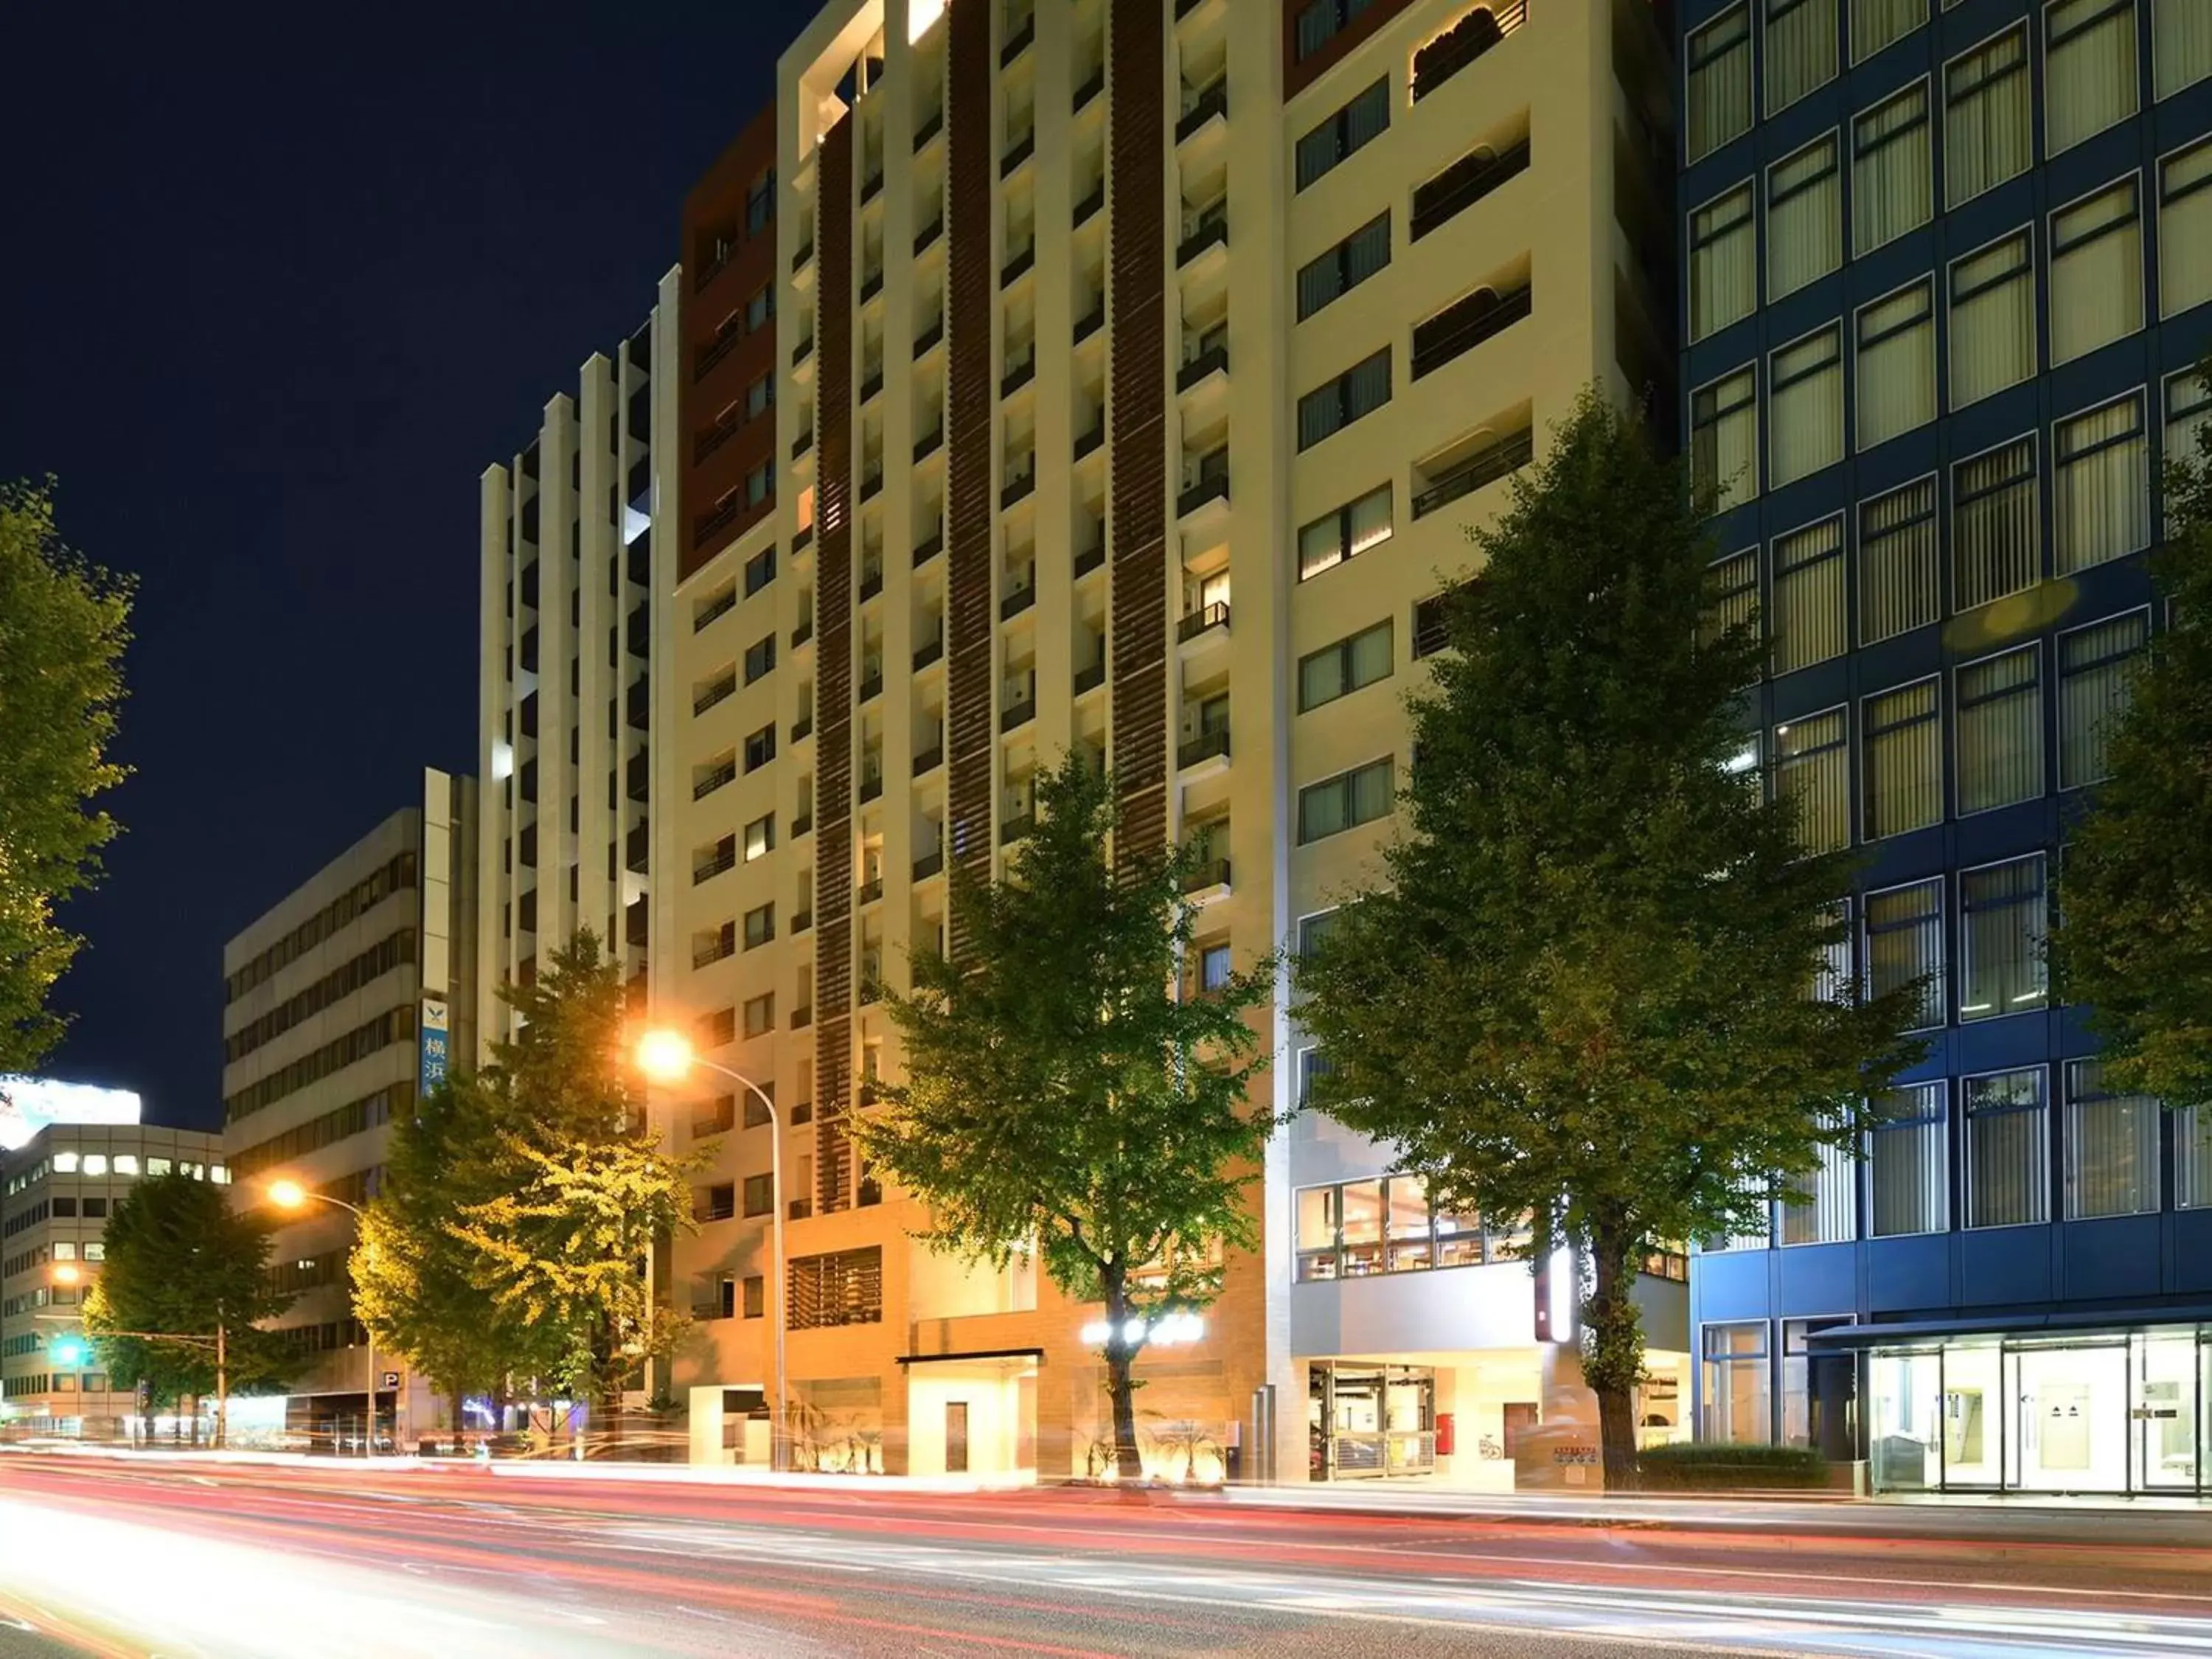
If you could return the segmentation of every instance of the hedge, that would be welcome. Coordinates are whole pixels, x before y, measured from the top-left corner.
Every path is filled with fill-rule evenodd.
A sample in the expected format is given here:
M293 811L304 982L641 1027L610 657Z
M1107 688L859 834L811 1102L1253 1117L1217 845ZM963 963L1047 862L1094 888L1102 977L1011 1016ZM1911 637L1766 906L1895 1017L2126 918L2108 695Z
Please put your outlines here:
M1828 1464L1818 1451L1805 1447L1707 1443L1689 1443L1652 1447L1638 1454L1638 1469L1646 1490L1674 1488L1709 1490L1756 1489L1820 1489L1828 1486Z

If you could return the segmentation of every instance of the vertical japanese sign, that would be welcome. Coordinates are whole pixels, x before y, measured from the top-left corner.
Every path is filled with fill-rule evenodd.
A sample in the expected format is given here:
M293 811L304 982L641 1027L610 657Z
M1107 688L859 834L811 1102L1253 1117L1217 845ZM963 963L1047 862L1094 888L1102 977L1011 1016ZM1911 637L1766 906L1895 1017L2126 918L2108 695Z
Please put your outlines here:
M422 1006L420 1024L420 1060L419 1094L428 1096L447 1075L450 1052L448 1006L443 999L424 998Z

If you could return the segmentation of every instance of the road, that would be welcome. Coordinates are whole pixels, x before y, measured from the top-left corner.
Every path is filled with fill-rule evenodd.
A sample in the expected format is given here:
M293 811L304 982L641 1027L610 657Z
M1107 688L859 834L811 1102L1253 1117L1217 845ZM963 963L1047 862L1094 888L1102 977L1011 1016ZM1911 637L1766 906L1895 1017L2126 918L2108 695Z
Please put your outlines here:
M1888 1528L1861 1509L1805 1515L1677 1504L1599 1521L1495 1511L1478 1516L1302 1511L1188 1497L1146 1500L1092 1490L939 1496L883 1486L822 1490L534 1478L469 1467L377 1469L0 1455L0 1659L84 1654L216 1659L585 1659L613 1656L1118 1659L1122 1656L1422 1655L1424 1659L1618 1659L1621 1654L1864 1655L2001 1659L2002 1656L2212 1654L2212 1517L1965 1515L1946 1522L1907 1510Z

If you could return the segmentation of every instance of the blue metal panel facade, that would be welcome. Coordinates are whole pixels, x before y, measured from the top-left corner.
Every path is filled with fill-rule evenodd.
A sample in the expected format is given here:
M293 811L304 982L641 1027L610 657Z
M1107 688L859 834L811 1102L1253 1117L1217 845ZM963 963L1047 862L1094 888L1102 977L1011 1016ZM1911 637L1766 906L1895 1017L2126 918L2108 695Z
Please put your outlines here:
M1924 15L1892 0L1687 0L1681 9L1682 430L1696 446L1701 391L1749 364L1758 371L1758 486L1715 520L1723 553L1757 549L1760 598L1771 602L1777 537L1841 514L1849 629L1841 653L1765 681L1757 696L1770 762L1777 729L1840 707L1848 715L1850 841L1865 860L1853 915L1863 919L1863 895L1933 877L1943 884L1942 1018L1914 1080L1941 1085L1947 1145L1945 1228L1875 1238L1867 1168L1856 1172L1856 1212L1838 1242L1743 1248L1699 1255L1692 1266L1692 1339L1760 1355L1772 1378L1762 1396L1742 1369L1701 1368L1697 1421L1717 1437L1813 1437L1835 1454L1881 1458L1898 1407L1881 1404L1874 1323L1948 1323L1998 1345L2074 1321L2124 1333L2194 1334L2212 1287L2212 1210L2177 1204L2173 1121L2161 1121L2155 1211L2069 1221L2067 1062L2095 1052L2081 1011L2046 1007L1962 1019L1960 872L2039 852L2056 877L2057 849L2081 792L2060 789L2058 635L2154 603L2142 551L2065 572L2055 562L2056 428L2080 411L2140 392L2148 444L2151 534L2164 520L2158 465L2169 394L2212 349L2212 303L2178 308L2160 289L2162 162L2212 132L2212 77L2177 88L2172 38L2189 32L2163 6L2205 7L2207 1L1923 0ZM2053 212L2130 176L2137 182L2142 326L2053 367ZM2027 641L2039 642L2044 789L2039 796L1961 815L1958 669ZM2034 372L2019 383L1956 408L1952 378L1951 263L2023 228L2033 231L2036 299ZM1960 607L1955 466L1997 446L2033 436L2040 568L2035 585L1991 605ZM2024 1224L1971 1226L1965 1081L1983 1073L2039 1068L2045 1078L2041 1216ZM2034 132L2024 172L1947 206L1948 145L1947 112L1963 55L2022 27ZM1924 277L1933 284L1935 418L1862 450L1855 431L1862 375L1854 351L1858 310ZM1864 698L1939 676L1943 786L1940 823L1869 840ZM1862 590L1862 505L1926 477L1939 504L1940 598L1933 620L1870 643ZM1855 118L1917 84L1927 88L1931 211L1926 222L1853 256L1854 170ZM1841 325L1842 459L1773 488L1774 352L1832 323ZM1840 267L1771 299L1769 168L1833 134L1840 175ZM1894 1485L2111 1487L2112 1471L2054 1426L2024 1425L1996 1458L1994 1389L1990 1452L1957 1419L1984 1396L1956 1385L1935 1398L1952 1429L1952 1479L1929 1471ZM2051 155L2051 46L2084 21L2135 30L2136 112ZM1697 268L1700 210L1749 180L1756 209L1757 285L1747 314L1714 329L1693 308L1715 279ZM1749 36L1748 128L1692 159L1692 143L1734 124L1693 103L1691 79L1740 13ZM1833 77L1770 110L1770 52L1808 64L1802 29L1833 27ZM1803 1321L1858 1328L1832 1339L1827 1424L1808 1431L1805 1360L1825 1346ZM2126 1453L2126 1486L2200 1485L2195 1463L2136 1446ZM2020 1411L2063 1413L2076 1397L2028 1365ZM2172 1409L2212 1426L2212 1362ZM1855 64L1852 33L1879 25L1904 31Z

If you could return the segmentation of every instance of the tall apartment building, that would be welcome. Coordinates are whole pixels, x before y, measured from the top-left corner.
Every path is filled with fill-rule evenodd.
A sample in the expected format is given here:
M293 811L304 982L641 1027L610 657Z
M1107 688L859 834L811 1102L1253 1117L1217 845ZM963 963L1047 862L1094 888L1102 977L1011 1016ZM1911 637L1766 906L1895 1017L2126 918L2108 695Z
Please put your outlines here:
M310 1202L277 1233L272 1259L280 1285L299 1295L274 1328L301 1356L283 1425L317 1440L361 1434L372 1386L381 1424L419 1431L434 1426L445 1405L396 1360L380 1356L373 1378L363 1327L352 1316L348 1263L356 1230L345 1206L361 1206L379 1192L390 1122L445 1074L451 1054L473 1053L476 1038L477 799L475 779L425 769L420 800L395 812L228 942L224 950L225 1144L238 1204L266 1204L268 1183L281 1176L335 1203Z
M1030 827L1036 772L1079 747L1115 764L1130 837L1197 842L1206 858L1194 985L1301 937L1374 862L1408 757L1401 698L1438 642L1430 602L1471 560L1468 538L1582 386L1672 396L1668 42L1643 3L1500 0L840 0L811 22L779 62L776 99L687 204L680 431L690 447L655 751L654 1017L690 1021L702 1051L769 1088L785 1124L787 1191L771 1189L768 1114L718 1084L661 1099L674 1141L704 1152L697 1234L674 1245L675 1290L702 1317L674 1370L701 1458L759 1454L744 1417L772 1389L770 1323L787 1304L789 1372L817 1459L913 1471L1080 1473L1106 1430L1091 1318L1027 1271L976 1273L914 1245L919 1207L856 1162L847 1122L900 1059L876 990L945 939L948 864L989 872ZM1273 1146L1253 1189L1264 1232L1194 1340L1145 1355L1146 1428L1191 1422L1241 1470L1329 1478L1435 1472L1476 1486L1573 1462L1595 1433L1574 1364L1568 1273L1537 1277L1476 1218L1438 1213L1384 1148L1306 1116ZM1687 1350L1678 1263L1644 1282L1656 1354L1645 1415L1669 1431ZM1264 1034L1279 1055L1261 1103L1289 1107L1314 1060L1279 1004ZM767 1284L769 1215L782 1207L790 1263L781 1297Z
M582 365L576 392L551 398L537 434L510 462L489 465L481 476L479 774L489 781L475 843L481 877L473 924L485 955L472 1017L484 1044L507 1034L509 1013L495 993L500 983L530 983L542 957L587 927L624 963L635 1003L644 1005L651 922L653 681L655 613L675 580L663 532L656 547L655 510L675 490L653 435L675 428L675 274L662 281L659 305L611 356L596 353Z
M2160 459L2190 447L2212 401L2192 374L2212 335L2212 6L2183 0L1692 0L1682 8L1685 395L1694 470L1725 494L1717 530L1733 604L1763 615L1772 664L1758 700L1771 787L1798 796L1818 842L1863 853L1852 904L1863 975L1878 990L1925 976L1926 1060L1881 1109L1863 1164L1839 1156L1776 1215L1772 1235L1697 1258L1700 1432L1716 1439L1802 1441L1867 1458L1880 1487L2197 1492L2212 1444L2212 1127L2108 1086L2081 1009L2051 1006L2041 956L2066 827L2103 771L2110 714L2125 701L2128 665L2165 621L2143 565L2163 522Z

